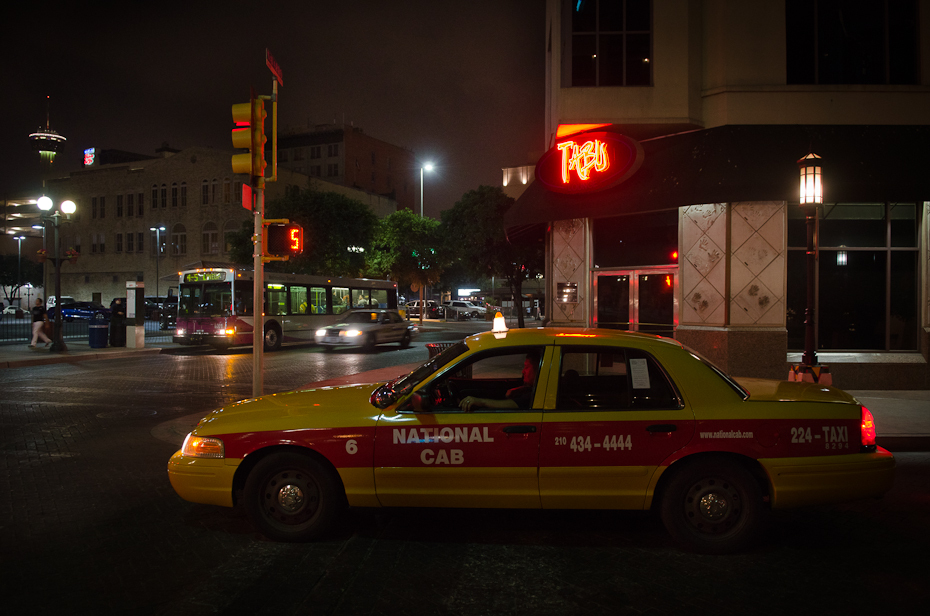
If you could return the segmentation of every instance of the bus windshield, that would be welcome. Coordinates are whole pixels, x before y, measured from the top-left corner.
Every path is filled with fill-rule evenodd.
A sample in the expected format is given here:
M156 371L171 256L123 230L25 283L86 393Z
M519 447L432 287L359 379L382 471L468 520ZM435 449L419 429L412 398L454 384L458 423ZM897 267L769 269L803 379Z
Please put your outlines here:
M205 283L201 285L187 285L182 287L179 299L179 316L190 317L203 317L226 316L231 315L232 297L230 283Z

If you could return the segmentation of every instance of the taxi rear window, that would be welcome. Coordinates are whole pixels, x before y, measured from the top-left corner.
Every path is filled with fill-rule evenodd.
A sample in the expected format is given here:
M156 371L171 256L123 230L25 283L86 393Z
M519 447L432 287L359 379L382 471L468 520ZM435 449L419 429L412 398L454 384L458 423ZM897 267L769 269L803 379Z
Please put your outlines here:
M681 399L667 374L650 354L638 349L599 346L595 347L562 347L557 403L558 410L608 410L677 409L682 407Z

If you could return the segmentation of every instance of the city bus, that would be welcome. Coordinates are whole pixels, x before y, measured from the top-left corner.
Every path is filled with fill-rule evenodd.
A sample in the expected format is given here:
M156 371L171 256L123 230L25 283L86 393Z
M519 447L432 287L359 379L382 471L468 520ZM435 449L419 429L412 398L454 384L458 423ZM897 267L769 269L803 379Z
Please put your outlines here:
M271 352L279 349L283 341L313 341L316 330L337 321L341 313L354 308L374 307L398 309L397 283L383 280L339 278L264 272L264 349ZM177 323L173 341L182 344L206 344L221 349L253 343L253 299L254 275L253 271L228 268L201 268L179 272L179 292Z

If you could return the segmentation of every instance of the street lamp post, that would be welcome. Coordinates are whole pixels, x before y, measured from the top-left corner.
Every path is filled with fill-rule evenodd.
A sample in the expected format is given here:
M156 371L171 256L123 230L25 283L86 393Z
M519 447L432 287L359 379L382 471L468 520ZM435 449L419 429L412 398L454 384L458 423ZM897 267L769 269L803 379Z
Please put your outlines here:
M45 196L38 198L37 204L42 213L42 219L44 224L52 223L54 230L53 248L54 252L53 262L55 267L55 284L56 310L53 333L53 340L50 348L50 352L66 352L67 348L63 340L62 331L61 288L61 274L60 241L59 227L62 216L64 215L65 220L70 220L71 215L76 211L76 206L73 201L67 200L62 202L54 213L48 214L53 206L52 200Z
M149 231L154 231L156 234L156 295L156 301L160 301L158 298L160 297L159 290L159 264L161 248L160 239L160 232L167 231L166 230L165 226L151 227Z
M17 292L19 292L19 288L21 284L21 251L22 241L26 239L25 236L15 236L12 238L18 242L18 262L16 284L17 288ZM22 309L21 293L20 294L20 303L19 305Z
M797 161L800 177L799 205L804 210L806 218L806 286L805 327L805 345L801 364L793 368L791 376L792 380L816 382L827 385L832 384L832 377L827 366L820 365L817 358L815 328L816 321L815 298L816 263L818 247L817 228L818 211L823 202L822 158L814 153L810 153Z
M37 225L33 225L31 228L42 231L42 248L46 255L48 250L46 235L46 229L44 224ZM47 295L47 265L43 260L42 265L42 292Z
M424 219L424 170L428 171L432 171L434 167L432 163L426 162L420 169L420 218ZM419 315L420 325L422 328L425 311L424 286L421 282L419 285Z

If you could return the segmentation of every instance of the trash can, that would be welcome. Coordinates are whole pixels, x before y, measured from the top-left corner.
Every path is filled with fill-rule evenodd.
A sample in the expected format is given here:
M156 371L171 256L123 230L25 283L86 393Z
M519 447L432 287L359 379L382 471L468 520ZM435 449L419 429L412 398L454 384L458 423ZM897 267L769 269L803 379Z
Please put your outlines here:
M89 342L90 348L107 348L108 330L109 322L103 314L98 312L90 319L88 328Z

